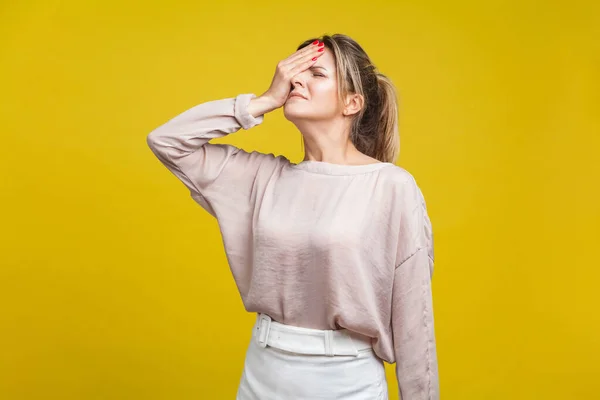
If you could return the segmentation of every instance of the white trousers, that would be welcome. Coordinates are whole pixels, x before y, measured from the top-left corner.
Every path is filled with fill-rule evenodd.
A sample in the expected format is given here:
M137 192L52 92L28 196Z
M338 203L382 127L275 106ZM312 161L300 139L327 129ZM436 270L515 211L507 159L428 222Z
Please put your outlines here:
M253 328L251 341L247 351L244 368L236 400L304 400L327 399L350 400L388 400L387 386L383 362L374 354L369 339L345 330L328 331L294 327L277 323L264 314L260 314Z

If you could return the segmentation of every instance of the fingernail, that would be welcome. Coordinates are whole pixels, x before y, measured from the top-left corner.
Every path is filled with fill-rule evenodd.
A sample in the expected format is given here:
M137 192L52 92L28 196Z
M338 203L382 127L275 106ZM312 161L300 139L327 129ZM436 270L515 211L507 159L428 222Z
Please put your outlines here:
M320 42L319 45L320 46L324 46L324 42Z
M320 42L317 40L316 40L311 44L316 45Z
M317 58L317 57L315 57L311 59L313 60L311 61L315 61Z
M320 52L324 51L325 48L323 47L319 49L318 52Z

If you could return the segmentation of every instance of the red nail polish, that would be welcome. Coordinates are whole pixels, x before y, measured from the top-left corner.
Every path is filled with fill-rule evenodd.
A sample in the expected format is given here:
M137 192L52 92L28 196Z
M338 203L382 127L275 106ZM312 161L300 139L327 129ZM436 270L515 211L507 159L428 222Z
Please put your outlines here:
M313 60L311 61L315 61L317 58L317 57L315 57L311 59Z
M320 46L324 46L324 42L320 42L319 45Z
M317 40L316 40L311 44L316 45L320 42Z
M325 48L323 47L319 49L318 52L320 52L324 51Z

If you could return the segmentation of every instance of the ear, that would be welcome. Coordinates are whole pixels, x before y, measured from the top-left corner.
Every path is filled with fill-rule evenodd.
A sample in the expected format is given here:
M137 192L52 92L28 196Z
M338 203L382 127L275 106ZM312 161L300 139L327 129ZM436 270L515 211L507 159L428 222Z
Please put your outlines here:
M344 108L342 111L344 116L349 116L358 113L362 108L364 104L364 99L362 95L356 94L351 94L347 95Z

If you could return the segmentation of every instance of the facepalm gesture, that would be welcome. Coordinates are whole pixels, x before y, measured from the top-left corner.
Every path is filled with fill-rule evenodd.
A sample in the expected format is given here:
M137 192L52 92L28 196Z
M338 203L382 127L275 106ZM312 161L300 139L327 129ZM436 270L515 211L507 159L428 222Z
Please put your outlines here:
M278 108L284 105L287 99L291 89L291 81L294 76L312 66L320 56L324 54L325 47L323 43L316 40L311 44L297 51L285 59L278 63L274 77L269 88L263 95L271 100L274 107Z

